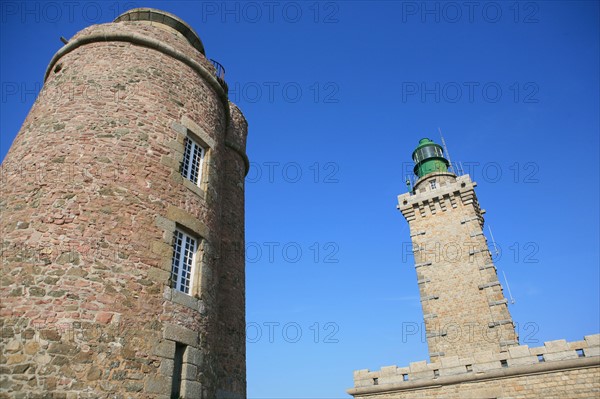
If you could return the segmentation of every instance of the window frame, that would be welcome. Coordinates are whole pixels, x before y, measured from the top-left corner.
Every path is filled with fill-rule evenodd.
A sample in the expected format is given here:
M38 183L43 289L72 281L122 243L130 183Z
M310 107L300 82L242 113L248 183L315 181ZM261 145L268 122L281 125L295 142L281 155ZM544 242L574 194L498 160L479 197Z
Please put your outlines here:
M436 179L434 179L430 181L430 189L432 189L432 190L437 188L437 184Z
M187 295L192 295L194 286L195 275L197 267L197 259L200 241L200 238L188 233L177 226L173 234L173 242L172 244L173 252L171 260L171 266L170 285L172 289ZM184 260L190 256L183 253L188 250L189 241L193 241L193 248L191 252L191 260L186 264ZM186 271L185 265L189 267L187 276L183 276ZM181 244L177 244L180 237L182 239ZM185 245L185 251L183 249ZM185 281L187 279L187 285Z
M207 150L199 141L187 135L184 140L184 152L180 170L181 175L186 179L192 182L195 186L201 187L202 183L204 163L206 158ZM195 165L193 161L196 159L198 151L200 154ZM194 172L198 175L194 178Z

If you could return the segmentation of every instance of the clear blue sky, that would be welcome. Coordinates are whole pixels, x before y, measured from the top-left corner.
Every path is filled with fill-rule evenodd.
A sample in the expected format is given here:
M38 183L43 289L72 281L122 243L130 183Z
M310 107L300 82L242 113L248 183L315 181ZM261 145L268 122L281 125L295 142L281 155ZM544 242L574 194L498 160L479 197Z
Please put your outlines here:
M128 7L151 6L171 12L186 20L202 37L208 56L224 64L232 98L241 107L249 122L248 154L253 164L247 182L247 250L248 392L250 398L345 398L355 369L407 364L427 357L426 344L416 337L402 338L403 323L420 323L422 318L413 260L404 256L409 236L407 223L396 209L396 196L406 191L404 182L412 150L422 136L439 140L438 127L443 130L453 161L461 161L479 184L477 194L503 253L496 266L506 273L516 303L509 308L519 326L522 343L535 346L554 339L576 340L599 331L599 2L479 2L473 10L465 3L427 3L427 11L420 2L176 2L96 2L44 3L1 2L1 155L2 159L31 106L51 56L61 47L59 36L69 37L92 23L107 23Z

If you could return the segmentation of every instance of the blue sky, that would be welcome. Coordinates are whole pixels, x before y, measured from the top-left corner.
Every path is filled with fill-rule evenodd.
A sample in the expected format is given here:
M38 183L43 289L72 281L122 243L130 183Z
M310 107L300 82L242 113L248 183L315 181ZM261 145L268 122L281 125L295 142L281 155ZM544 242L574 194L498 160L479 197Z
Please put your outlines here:
M524 345L536 346L553 339L577 340L599 331L599 15L598 2L478 2L474 7L464 2L279 2L108 1L100 2L1 2L1 156L2 160L32 104L51 56L61 47L59 36L70 37L89 24L109 22L127 8L146 6L160 8L180 16L199 33L208 54L226 67L231 99L239 105L249 122L248 154L252 162L246 190L248 385L249 398L344 398L352 383L352 371L427 359L427 346L418 336L403 337L403 325L422 322L413 258L407 256L408 225L396 208L396 196L406 191L404 180L411 167L410 154L422 136L439 141L438 126L443 132L453 161L460 162L478 184L477 194L502 255L497 261L500 277L506 273L516 304L509 306Z

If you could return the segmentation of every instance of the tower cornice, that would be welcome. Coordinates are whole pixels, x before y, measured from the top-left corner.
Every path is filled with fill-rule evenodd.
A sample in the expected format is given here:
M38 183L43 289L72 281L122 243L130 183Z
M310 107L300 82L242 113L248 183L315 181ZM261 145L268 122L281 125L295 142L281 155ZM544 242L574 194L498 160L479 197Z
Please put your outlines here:
M150 8L136 8L127 11L117 17L113 22L136 21L147 21L153 23L158 23L170 28L181 34L192 46L204 55L205 55L204 46L198 34L184 21L172 14L161 10Z
M438 172L429 174L419 179L415 184L413 191L398 196L398 203L397 207L409 223L417 219L456 208L460 205L473 205L476 209L480 225L483 226L483 215L486 211L480 209L475 192L476 182L473 182L468 174L457 177L455 174L447 172ZM434 180L436 183L436 187L432 188L431 184Z

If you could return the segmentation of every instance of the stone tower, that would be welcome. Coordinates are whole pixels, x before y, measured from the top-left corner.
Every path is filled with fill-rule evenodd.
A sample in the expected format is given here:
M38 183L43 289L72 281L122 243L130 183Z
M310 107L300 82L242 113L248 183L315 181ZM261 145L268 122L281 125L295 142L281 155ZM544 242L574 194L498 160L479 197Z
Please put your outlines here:
M585 399L597 396L600 391L600 334L585 336L583 340L568 342L564 340L549 341L538 347L520 346L482 229L484 211L480 209L474 190L476 185L467 175L459 176L448 172L449 161L445 158L441 147L428 139L422 139L413 154L414 171L418 178L409 193L398 196L399 208L409 224L430 356L430 361L416 361L401 367L393 365L376 370L363 369L354 371L354 387L346 391L357 399L410 399L433 398L455 399L476 398L576 398Z
M506 351L509 346L518 345L518 340L502 289L483 232L484 210L480 209L474 189L477 185L466 175L458 176L448 171L449 162L444 158L442 148L428 139L422 139L413 154L415 164L414 171L418 178L411 192L398 197L398 207L409 224L425 326L426 335L431 361L443 357L489 350L495 352Z
M2 164L1 222L2 262L0 294L2 298L1 390L9 396L95 398L244 398L246 394L245 371L244 179L249 166L245 151L247 124L240 110L228 100L223 67L206 58L203 44L194 30L176 16L154 9L131 9L111 23L91 26L76 34L55 54L46 72L44 86Z

